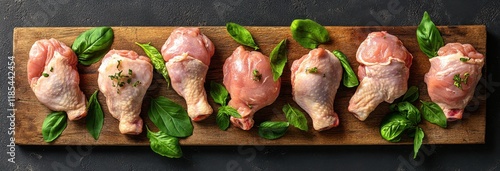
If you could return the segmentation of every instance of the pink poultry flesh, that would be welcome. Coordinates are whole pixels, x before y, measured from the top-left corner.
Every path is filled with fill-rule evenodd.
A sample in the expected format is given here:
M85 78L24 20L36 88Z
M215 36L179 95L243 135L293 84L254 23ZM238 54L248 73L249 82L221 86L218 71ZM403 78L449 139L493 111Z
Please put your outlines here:
M354 114L359 120L364 121L377 106L384 101L390 103L391 103L397 98L403 95L407 90L407 83L409 76L409 70L412 63L413 56L409 53L402 43L397 37L384 31L380 32L374 32L370 33L365 41L363 41L357 51L356 58L360 65L358 69L358 76L360 83L354 95L350 100L348 110Z
M341 80L343 71L339 60L329 51L321 48L310 50L309 54L305 55L301 58L293 62L291 69L291 78L293 99L309 114L312 119L314 129L320 131L329 129L338 126L339 123L339 119L333 108L335 96Z
M173 89L181 96L185 99L187 106L187 111L190 118L194 121L199 121L204 119L214 112L207 100L206 92L204 87L205 79L210 63L211 58L214 54L215 48L212 42L206 36L202 34L198 28L187 28L181 27L174 30L163 46L161 50L163 57L166 62L166 67L168 71Z
M67 113L69 120L77 120L85 117L87 113L85 96L79 87L80 79L78 71L76 66L78 62L77 57L70 47L55 39L44 39L35 42L30 50L27 68L29 84L39 101L49 109L55 111L64 111Z
M140 116L143 98L152 81L153 68L150 59L143 56L139 56L136 52L127 50L111 50L105 55L99 68L98 83L99 88L106 98L106 104L111 115L120 121L119 125L119 129L122 134L131 134L136 135L142 133L143 121Z
M231 121L233 125L247 131L252 128L254 123L253 116L260 109L273 103L277 98L280 92L281 80L274 81L270 64L270 59L261 53L256 51L247 51L240 45L225 62L223 68L223 84L227 89L231 96L231 100L229 101L228 105L236 109L242 118L237 118L231 117Z
M452 121L463 118L462 117L464 109L473 96L475 88L482 75L481 70L484 64L485 57L479 53L469 44L450 43L439 49L438 56L430 59L431 67L429 71L425 76L424 80L427 85L428 93L432 101L439 105L442 109L448 120ZM454 77L458 76L461 79L456 86Z

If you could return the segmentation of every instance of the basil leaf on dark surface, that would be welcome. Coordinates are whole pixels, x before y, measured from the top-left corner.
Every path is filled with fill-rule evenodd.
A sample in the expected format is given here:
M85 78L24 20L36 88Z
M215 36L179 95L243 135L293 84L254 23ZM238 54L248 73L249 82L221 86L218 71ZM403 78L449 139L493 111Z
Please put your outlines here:
M228 22L227 24L226 22L226 27L227 31L234 40L239 43L243 45L248 46L254 48L254 50L258 50L259 48L257 44L255 42L250 32L242 26L238 24L232 22Z
M359 81L357 76L353 70L350 65L347 57L341 51L335 50L332 53L340 60L341 64L344 69L345 72L343 72L343 85L349 88L351 88L359 85Z
M42 132L43 138L45 142L51 142L58 138L60 136L67 126L67 116L65 112L52 112L45 118L43 123L42 126Z
M423 53L427 55L430 58L434 58L432 57L438 56L437 52L444 44L444 42L439 31L435 25L431 20L429 14L425 11L424 14L420 24L417 29L416 33L419 46Z
M100 60L107 52L110 48L113 42L114 36L113 31L111 27L95 27L80 34L76 39L72 45L72 49L78 57L78 61L83 65L90 65Z
M222 106L226 106L227 102L228 94L229 96L228 92L225 87L221 84L217 83L213 81L211 81L210 84L210 94L213 99L215 103L217 103Z
M101 107L97 97L99 90L96 90L91 96L88 103L88 110L86 118L86 127L88 131L92 136L95 140L98 140L100 133L101 132L104 120L104 115Z
M397 109L397 111L411 121L416 125L421 122L421 115L419 110L414 105L409 102L405 101L404 101L402 102L401 102L396 105Z
M425 136L423 131L422 128L418 127L416 127L414 139L414 154L413 158L415 159L422 144L422 143L424 136Z
M149 58L150 58L153 65L157 72L161 74L165 79L167 83L167 87L171 86L170 85L170 78L167 70L165 64L165 62L162 55L154 46L150 45L150 43L140 44L142 43L135 42L136 45L140 46Z
M298 109L293 107L289 104L285 104L282 109L289 123L295 127L299 129L304 131L308 131L307 119L306 118L304 114Z
M165 133L161 131L155 132L150 131L148 127L146 127L147 129L147 136L150 142L150 147L155 153L171 158L178 158L182 157L183 154L179 143L179 139L176 137L170 136Z
M416 126L409 120L404 116L398 113L391 113L383 119L380 129L381 136L386 140L392 142L399 142L401 138L402 133L406 130Z
M421 106L422 114L425 120L426 120L443 128L446 128L447 126L447 120L445 115L443 111L436 103L432 102L421 101L422 105Z
M415 102L419 97L419 91L418 87L414 86L411 86L404 95L402 99L402 101L407 101L411 103Z
M273 78L275 82L276 81L279 79L283 72L283 70L287 62L287 44L286 39L284 39L276 46L270 54L271 66L273 74Z
M263 138L272 140L275 139L282 137L286 132L289 126L289 122L283 122L265 121L267 122L263 122L259 125L258 132L259 136Z
M327 42L330 40L328 31L321 25L314 21L309 19L295 19L291 24L290 28L291 28L292 35L295 41L296 41L302 46L306 48L313 49L315 49L319 44Z
M193 126L188 115L186 111L183 107L168 99L162 96L151 100L151 105L148 114L152 122L163 132L171 136L180 137L186 137L192 135L193 131Z
M237 110L230 106L221 106L219 109L219 111L221 111L225 114L229 116L231 116L237 118L241 118L241 116L238 112Z

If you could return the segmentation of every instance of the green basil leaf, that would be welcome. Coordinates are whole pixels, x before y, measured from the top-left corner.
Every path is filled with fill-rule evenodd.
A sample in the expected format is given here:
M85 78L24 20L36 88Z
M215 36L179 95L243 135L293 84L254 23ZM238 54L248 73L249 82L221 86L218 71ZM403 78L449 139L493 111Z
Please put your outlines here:
M248 46L254 48L254 50L258 50L259 48L257 44L255 42L250 32L242 26L238 24L232 22L228 22L227 24L226 22L226 27L227 31L234 40L239 43L243 45Z
M155 132L150 131L148 127L146 127L147 129L147 136L150 142L150 147L155 153L171 158L178 158L182 157L183 154L177 137L172 137L161 131Z
M58 138L62 133L65 129L67 125L67 116L65 112L52 112L45 118L43 123L42 126L42 132L43 138L45 142L51 142Z
M425 120L426 120L443 128L446 128L447 126L447 120L445 115L443 111L436 103L432 102L421 101L422 105L421 106L422 114Z
M341 51L335 50L332 53L340 60L341 64L344 69L345 72L343 72L343 85L349 88L351 88L359 85L359 81L357 76L354 72L349 63L348 59Z
M72 50L77 54L79 63L86 65L90 65L100 60L107 52L110 48L113 42L114 36L113 31L111 27L95 27L80 34L76 39L72 45Z
M221 106L219 109L219 111L221 111L225 114L229 116L231 116L237 118L241 118L241 116L238 112L237 110L230 106Z
M397 111L411 121L416 125L421 122L421 116L420 112L417 107L416 107L412 104L410 102L404 101L402 102L401 102L396 105Z
M141 47L146 54L151 60L153 65L157 72L161 74L165 79L167 83L167 89L170 85L170 78L167 70L165 64L165 62L162 55L161 54L154 46L150 45L150 43L140 44L142 43L135 42L135 44Z
M399 142L401 138L402 133L406 130L411 128L415 126L412 122L405 117L400 114L396 113L391 113L383 119L380 129L381 136L386 140L390 141L391 142Z
M418 127L417 127L415 131L417 132L415 132L414 141L414 159L415 159L422 144L422 143L424 136L425 136L423 131L422 128Z
M304 114L298 109L293 107L289 104L285 104L282 109L289 123L295 127L299 129L304 131L308 131L307 119L306 118Z
M404 96L403 95L402 101L415 102L419 97L419 92L418 87L414 86L411 86L407 91Z
M192 135L193 131L193 126L188 115L186 111L183 107L168 99L162 96L151 100L150 110L148 111L148 115L153 123L163 132L171 136L178 137L186 137Z
M279 79L283 72L283 70L287 62L287 44L286 39L284 39L276 46L270 54L271 66L273 74L273 78L275 82L276 81Z
M210 94L213 99L215 103L217 103L222 106L226 106L227 104L228 92L225 87L221 84L217 83L213 81L211 81L210 84Z
M322 26L314 21L309 19L295 19L291 24L290 28L291 28L292 35L295 41L296 41L302 46L306 48L313 49L315 49L319 44L327 42L330 40L328 31Z
M259 136L263 138L272 140L275 139L282 137L286 132L289 126L289 122L281 122L265 121L267 122L262 122L259 127L258 132Z
M230 121L229 116L222 111L221 111L219 107L219 112L217 114L216 118L216 122L219 128L220 129L224 131L227 130L230 124Z
M88 131L93 137L96 140L98 140L100 133L101 132L104 120L104 115L102 109L98 100L97 97L99 90L96 90L91 96L89 100L87 108L88 108L88 110L86 118L86 127Z
M424 14L420 24L417 29L416 33L419 46L423 53L427 55L430 58L434 58L432 57L438 56L437 52L444 44L444 42L439 31L435 25L431 20L429 14L425 11Z

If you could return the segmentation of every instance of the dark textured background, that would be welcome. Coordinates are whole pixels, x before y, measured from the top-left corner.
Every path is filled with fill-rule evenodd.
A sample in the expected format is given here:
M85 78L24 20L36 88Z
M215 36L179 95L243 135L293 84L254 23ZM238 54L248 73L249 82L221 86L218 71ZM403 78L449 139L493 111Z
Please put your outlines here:
M253 1L233 0L213 0L190 2L170 2L137 0L133 1L124 1L110 0L105 2L92 0L85 3L66 0L0 0L0 83L1 96L0 141L0 170L229 170L340 170L395 170L399 169L413 170L499 170L500 164L500 127L496 126L500 120L498 115L500 111L498 87L499 75L495 67L499 65L500 25L500 1L496 0L461 1L453 0L433 0L429 1L413 0L409 2L401 0L357 0L324 2L318 1L301 1L295 0L285 1L257 0ZM185 155L180 159L171 159L159 156L146 147L70 147L24 146L15 148L15 164L8 162L7 145L9 143L7 109L7 58L12 55L12 33L14 27L29 26L153 26L198 26L202 25L219 26L231 21L244 25L273 26L288 26L294 18L310 18L323 25L354 26L377 25L399 26L408 25L418 25L424 11L428 11L436 25L456 25L487 24L487 59L489 92L488 96L486 145L423 145L424 149L417 161L410 159L412 146L368 146L274 147L270 146L182 147Z

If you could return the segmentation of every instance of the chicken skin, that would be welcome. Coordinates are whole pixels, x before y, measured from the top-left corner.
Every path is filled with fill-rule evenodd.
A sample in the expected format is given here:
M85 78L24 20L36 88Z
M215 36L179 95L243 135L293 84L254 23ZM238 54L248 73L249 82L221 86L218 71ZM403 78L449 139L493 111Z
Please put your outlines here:
M312 119L314 129L320 131L329 129L338 126L339 122L339 119L333 108L335 96L339 87L343 71L339 60L329 51L321 48L312 50L301 58L293 62L291 69L291 79L293 99L297 102L297 104L309 114Z
M181 27L174 30L163 46L161 50L163 57L166 62L166 67L170 77L172 86L175 91L186 100L188 116L194 121L199 121L208 117L213 111L207 100L206 92L204 87L205 79L210 63L211 58L214 54L215 48L212 42L206 36L202 34L198 28L187 28Z
M256 51L247 51L240 45L229 58L227 58L223 66L223 83L231 96L231 100L229 101L228 105L236 109L243 118L237 118L231 117L231 121L233 125L247 131L252 128L254 123L253 116L260 109L273 103L279 95L281 83L281 79L274 82L269 58L261 53Z
M350 100L348 110L354 114L359 120L364 121L377 106L384 101L390 103L404 94L407 90L407 83L409 76L409 70L412 63L413 56L408 51L397 37L384 31L380 32L373 32L368 35L367 39L363 41L358 49L356 56L356 60L361 64L358 68L358 76L360 83L354 95Z
M438 50L438 56L430 59L431 67L428 73L425 74L424 81L426 81L428 93L432 101L439 105L442 109L446 117L450 121L461 119L464 109L473 97L474 91L477 84L481 77L481 70L485 61L485 57L474 49L470 44L449 43Z
M44 39L35 42L32 47L29 53L29 57L27 66L28 80L31 88L40 102L52 111L64 111L67 113L69 120L77 120L87 116L86 101L85 96L79 87L80 79L78 71L76 66L78 62L77 56L72 50L72 49L56 39Z
M105 55L99 68L98 83L99 88L106 98L106 102L108 109L112 116L119 120L119 129L122 134L131 134L136 135L142 132L143 121L140 116L143 98L152 81L153 67L149 58L143 56L139 56L136 52L127 50L111 50Z

